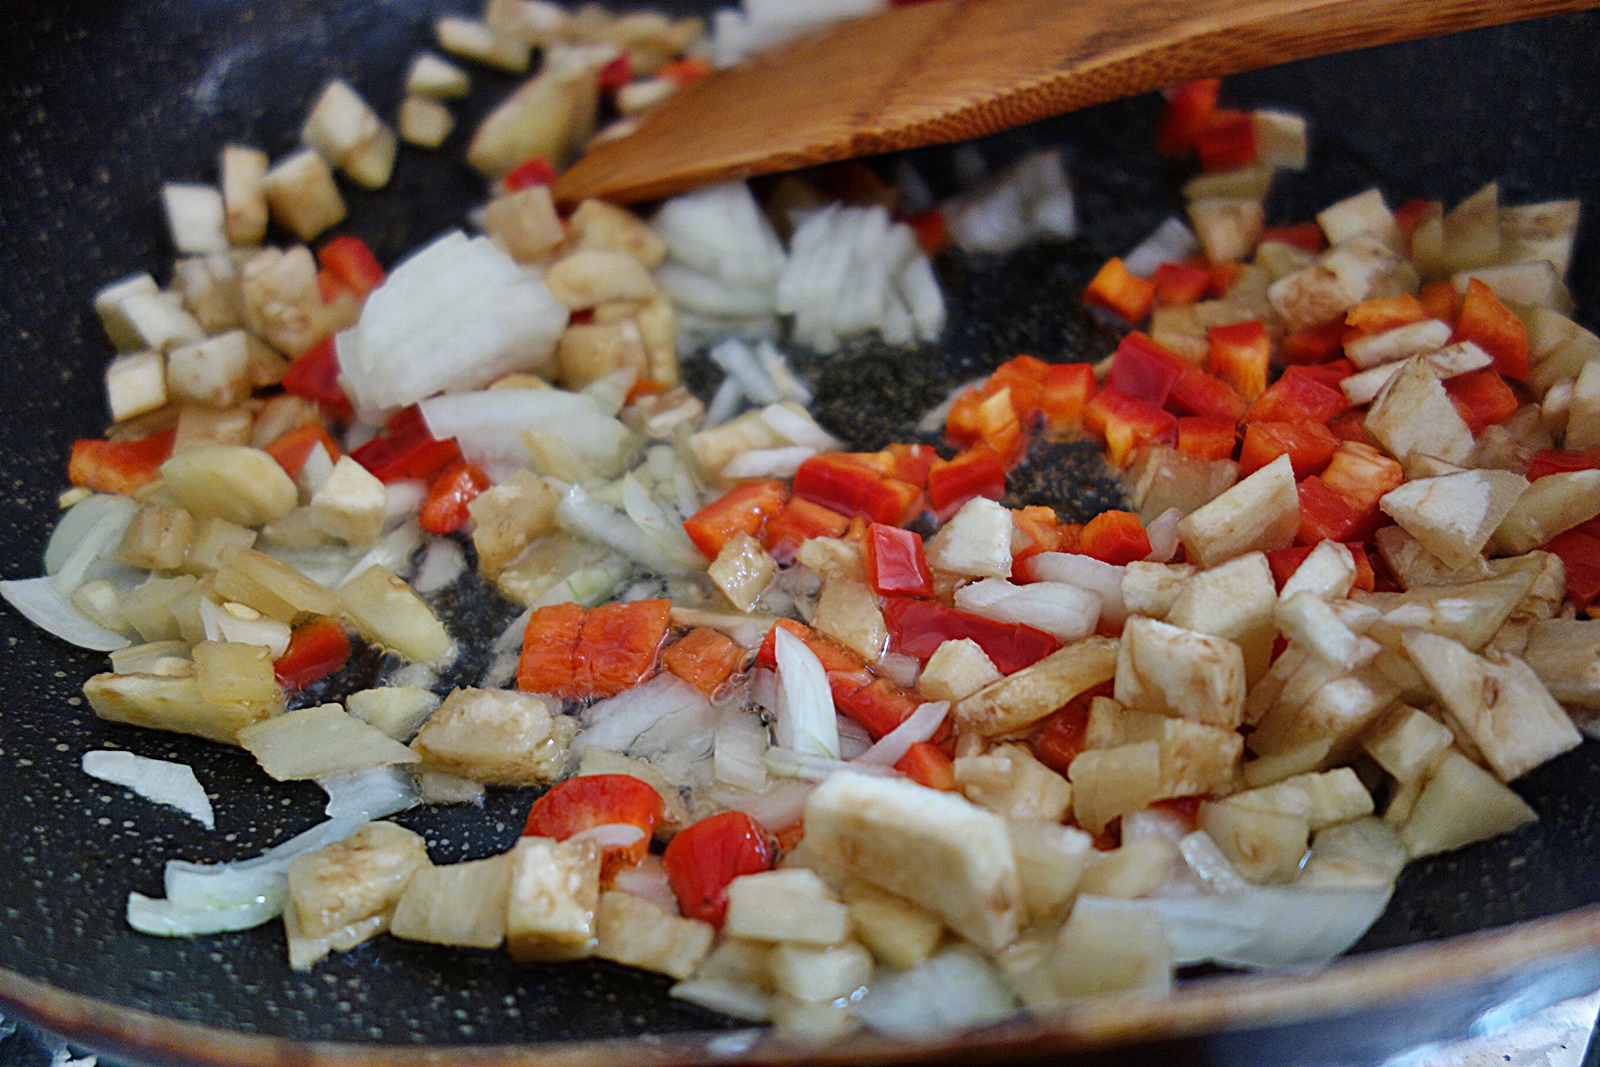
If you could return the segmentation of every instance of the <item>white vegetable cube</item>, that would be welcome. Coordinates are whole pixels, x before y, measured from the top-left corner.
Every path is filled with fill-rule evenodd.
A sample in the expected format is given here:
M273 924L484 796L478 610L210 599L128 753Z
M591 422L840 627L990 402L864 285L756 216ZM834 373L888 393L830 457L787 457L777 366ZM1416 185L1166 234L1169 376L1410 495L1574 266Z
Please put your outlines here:
M600 888L600 850L592 841L572 842L525 836L511 850L513 868L506 921L506 942L512 957L520 962L558 961L582 958L591 954L596 943L596 917Z
M395 908L389 932L399 938L436 944L489 949L496 948L505 940L509 897L514 869L514 853L506 852L492 857L448 865L419 867L411 876Z
M117 310L122 322L131 330L135 342L130 347L167 352L179 346L201 341L205 335L198 321L183 306L181 298L176 293L160 292L153 293L135 292L119 300Z
M1505 833L1537 820L1537 815L1519 796L1486 771L1458 752L1450 751L1421 792L1399 833L1411 858L1448 851Z
M1473 470L1433 477L1415 478L1380 498L1380 508L1438 558L1453 567L1465 566L1478 557L1498 526L1529 487L1527 479L1505 470Z
M318 152L331 164L343 170L351 179L368 188L377 189L387 183L395 159L395 135L382 122L371 108L348 83L339 78L329 82L302 126L300 139Z
M787 868L737 877L727 886L728 910L723 929L725 935L759 941L788 942L819 946L837 945L845 941L851 933L851 920L847 909L815 872L804 868Z
M630 211L603 201L590 199L581 202L568 221L568 237L579 249L596 249L626 253L651 271L660 266L666 254L665 242L644 222Z
M1075 822L1092 833L1100 833L1117 817L1142 809L1162 795L1160 745L1153 740L1082 752L1071 763L1068 776L1073 786L1073 803Z
M225 212L225 228L228 239L235 246L258 245L265 237L268 225L269 213L265 189L265 179L269 166L268 155L258 150L229 144L221 151L221 183Z
M915 966L931 955L941 938L945 925L938 916L904 898L859 879L852 879L845 887L844 896L852 918L856 937L866 945L876 959L888 966L904 971Z
M425 842L420 835L391 822L366 823L345 839L297 858L287 867L288 897L296 911L301 931L309 937L323 937L353 923L392 911L413 872L429 863Z
M769 960L769 968L776 991L802 1001L827 1002L851 996L864 988L871 979L874 965L873 955L859 941L847 940L839 944L828 946L788 943L775 945Z
M1250 112L1256 140L1258 159L1265 164L1291 170L1303 170L1307 167L1308 151L1307 125L1304 116L1279 110L1259 109Z
M1057 937L1052 965L1060 992L1070 997L1123 992L1162 993L1172 985L1173 960L1164 925L1154 913L1111 910L1078 904Z
M311 497L309 505L314 523L327 534L357 546L373 544L382 532L388 493L383 483L348 455L339 458L326 479Z
M996 746L980 755L956 757L953 770L958 788L970 801L1010 819L1035 819L1051 822L1060 822L1072 807L1072 787L1065 778L1039 761L1025 744L1011 743Z
M1117 670L1119 641L1096 635L1066 646L1030 666L1006 676L963 699L952 708L952 715L963 727L985 736L993 737L1022 732L1084 692L1111 679Z
M1600 514L1600 469L1550 473L1532 483L1515 502L1494 533L1491 546L1498 555L1526 553L1546 543L1558 534Z
M269 776L277 780L304 780L380 766L420 762L419 754L344 711L338 703L298 709L240 730L239 743L254 756Z
M874 591L863 579L852 574L837 572L826 577L811 623L814 629L836 640L868 662L874 662L888 646L889 634Z
M1061 912L1077 892L1085 864L1091 854L1092 838L1084 830L1049 822L1012 820L1007 826L1029 919L1035 923L1044 922ZM872 945L872 940L862 933L863 940Z
M345 706L348 712L378 729L388 736L403 743L411 741L422 724L440 703L440 698L430 690L420 686L383 686L376 688L360 690L346 696Z
M121 307L125 298L138 294L152 297L160 291L152 276L147 273L140 273L105 286L94 295L94 306L108 337L120 352L142 347L142 337Z
M1523 659L1541 679L1554 698L1568 706L1587 709L1600 708L1600 620L1552 619L1536 621L1531 625Z
M165 362L160 352L145 351L125 354L115 358L108 364L105 374L107 400L113 421L121 421L159 408L168 402Z
M1396 831L1377 818L1364 818L1319 830L1312 839L1312 854L1296 882L1297 886L1330 886L1389 885L1397 878L1408 859L1405 847Z
M950 927L980 946L994 951L1014 939L1022 918L1021 887L1003 819L954 794L928 789L904 780L837 773L818 787L807 801L805 816L808 844L821 859L939 914Z
M274 165L264 177L264 189L272 217L305 242L311 240L344 220L346 208L328 164L316 150L308 148L294 153Z
M980 646L970 638L941 642L918 676L917 687L919 694L929 700L959 701L1003 677Z
M1278 594L1280 602L1302 592L1312 593L1326 600L1337 600L1347 596L1354 582L1356 571L1354 558L1350 549L1339 542L1325 540L1318 543L1307 557L1288 579Z
M270 699L257 701L241 700L218 702L201 693L197 677L190 675L127 673L106 673L91 677L83 686L85 697L98 716L110 721L189 734L228 744L235 744L239 730L253 722L266 719L283 709L283 693L277 690Z
M185 559L193 540L195 525L192 515L180 508L147 505L136 512L124 533L117 551L117 558L128 565L150 570L169 571L177 569Z
M408 584L380 565L374 565L341 587L338 592L340 606L366 637L415 662L437 665L447 662L455 655L455 644L441 622Z
M1300 815L1254 808L1230 800L1202 804L1200 811L1200 828L1206 832L1243 877L1258 884L1291 881L1298 871L1309 843L1310 827L1307 819Z
M753 610L758 599L777 574L777 563L754 537L741 531L727 541L706 572L712 581L734 607L745 612Z
M1136 616L1128 621L1121 640L1115 678L1115 700L1129 707L1224 727L1237 727L1242 720L1245 689L1244 659L1238 645L1231 641Z
M1167 612L1165 621L1172 625L1230 640L1239 646L1244 659L1247 682L1252 683L1265 674L1270 664L1275 636L1274 615L1277 592L1271 570L1263 552L1250 552L1194 575Z
M1374 657L1381 649L1376 642L1356 635L1325 600L1313 593L1302 592L1279 603L1275 615L1279 629L1286 638L1331 663L1335 663L1347 670L1352 670Z
M557 351L561 383L570 390L580 390L616 372L626 370L637 376L646 375L649 359L636 323L631 318L618 321L569 325L560 338Z
M568 747L576 729L576 720L552 712L543 700L535 696L508 690L458 689L452 692L423 726L412 744L428 767L488 784L514 786L548 784L560 777L568 761Z
M1167 881L1173 868L1180 860L1178 847L1161 835L1147 835L1126 843L1113 851L1096 853L1088 858L1077 888L1079 893L1099 897L1133 899L1147 895Z
M1471 431L1456 409L1435 373L1423 361L1406 362L1386 383L1373 401L1363 422L1363 428L1393 456L1404 464L1416 453L1425 453L1451 463L1462 463L1471 453L1474 443Z
M1184 518L1179 525L1179 534L1190 560L1203 568L1209 568L1245 553L1289 547L1299 524L1299 497L1291 462L1286 454L1256 471Z
M640 897L624 892L608 891L600 894L596 921L598 940L593 953L598 958L667 975L681 980L689 977L710 952L716 933L708 923L682 917Z
M255 527L283 517L297 504L298 494L294 484L275 459L266 452L242 446L209 445L190 449L176 454L162 464L161 473L167 491L174 500L197 518L214 517L242 526Z
M447 107L435 100L418 95L409 95L402 101L397 118L399 135L406 143L425 148L436 149L442 145L454 128L455 118Z
M177 251L187 256L226 251L229 244L224 228L224 203L222 193L213 186L190 183L165 183L162 187L162 197L169 233Z
M933 569L966 576L1006 578L1010 575L1012 563L1011 543L1013 524L1010 512L995 501L982 497L975 497L962 506L927 544L927 560Z
M555 252L566 238L566 230L557 214L548 186L534 185L490 200L485 210L485 231L518 262L532 262L546 258Z
M467 72L430 52L419 52L412 60L408 68L405 81L405 92L410 95L446 100L458 99L466 95L470 88L470 77Z
M1137 561L1125 565L1123 573L1121 592L1127 614L1164 619L1187 587L1190 579L1197 573L1197 568L1190 564L1174 564Z
M221 545L216 556L218 563L214 580L214 591L218 596L247 605L270 617L292 624L305 614L338 615L340 602L332 591L304 576L287 564L248 547L237 538L233 528L223 526L212 532L196 532L196 547L209 537ZM191 549L190 560L194 560L195 552Z
M1191 200L1188 205L1189 219L1208 259L1214 262L1237 262L1243 260L1254 250L1264 226L1265 212L1262 202L1255 198L1212 196Z
M1388 773L1400 783L1421 778L1451 746L1452 734L1448 727L1425 713L1402 703L1389 710L1364 733L1361 747Z
M174 398L221 408L232 407L248 397L252 387L248 339L243 330L234 330L198 343L180 346L170 351L166 363L167 392Z
M1364 233L1378 238L1392 248L1398 249L1401 245L1401 235L1393 214L1385 202L1380 190L1374 188L1347 198L1317 213L1317 220L1328 239L1330 245L1336 245Z
M1281 813L1304 818L1311 830L1315 831L1372 814L1374 805L1371 796L1351 768L1342 767L1328 772L1299 774L1268 786L1241 791L1227 798L1227 802L1247 809Z
M1590 449L1600 444L1600 360L1592 360L1584 366L1574 382L1570 399L1563 446L1570 450Z
M514 74L526 71L530 58L529 44L496 33L483 23L475 20L452 16L437 19L435 30L438 43L445 51L462 58Z

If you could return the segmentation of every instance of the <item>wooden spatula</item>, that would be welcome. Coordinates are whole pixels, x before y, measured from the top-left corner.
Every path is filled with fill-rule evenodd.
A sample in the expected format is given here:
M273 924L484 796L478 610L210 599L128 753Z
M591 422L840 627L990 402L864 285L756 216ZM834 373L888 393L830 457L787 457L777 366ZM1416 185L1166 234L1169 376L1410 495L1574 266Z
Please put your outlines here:
M1600 0L935 0L841 23L683 89L647 115L635 134L598 146L559 178L553 192L564 204L594 196L624 202L657 198L706 184L931 144L957 141L1186 80L1227 74L1318 55L1600 6Z

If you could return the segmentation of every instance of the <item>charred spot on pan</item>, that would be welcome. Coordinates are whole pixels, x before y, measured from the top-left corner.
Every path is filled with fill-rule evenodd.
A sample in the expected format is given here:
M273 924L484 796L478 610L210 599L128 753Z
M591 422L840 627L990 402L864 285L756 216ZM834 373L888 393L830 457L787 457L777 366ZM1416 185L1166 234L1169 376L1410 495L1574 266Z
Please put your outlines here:
M1120 481L1106 464L1098 443L1088 438L1069 441L1051 441L1040 438L1033 441L1023 461L1007 475L1007 494L1002 502L1011 509L1037 504L1052 507L1062 521L1082 523L1107 510L1128 509L1128 504Z
M862 451L878 451L893 442L909 442L927 439L916 427L923 414L943 400L954 383L940 367L942 351L930 345L907 350L875 342L848 355L815 360L813 378L815 397L811 411L820 425L846 442L849 448Z

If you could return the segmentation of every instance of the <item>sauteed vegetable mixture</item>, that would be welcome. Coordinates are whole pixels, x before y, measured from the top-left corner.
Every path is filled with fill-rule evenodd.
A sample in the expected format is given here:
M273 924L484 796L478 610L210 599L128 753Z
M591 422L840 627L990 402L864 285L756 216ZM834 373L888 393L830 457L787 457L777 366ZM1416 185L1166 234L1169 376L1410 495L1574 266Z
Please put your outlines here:
M1018 353L929 412L919 437L857 452L811 417L808 368L872 335L890 345L938 344L946 318L935 262L1073 236L1076 204L1059 154L1042 153L942 204L903 166L898 189L862 166L699 190L640 214L598 201L558 206L549 183L592 137L620 137L653 104L777 33L757 10L717 22L564 10L536 0L493 0L481 20L441 19L438 47L467 62L534 74L481 124L466 155L491 186L471 223L386 266L345 231L342 187L383 188L401 147L441 145L471 76L453 60L419 52L393 129L343 80L325 87L288 158L226 145L216 184L168 183L162 197L178 259L165 288L146 273L107 285L95 304L117 353L105 370L110 430L75 444L44 578L0 583L5 599L58 637L111 655L83 692L101 718L239 745L275 780L317 780L329 794L326 822L247 863L169 862L162 899L132 894L127 920L149 935L201 935L282 920L296 970L385 935L547 961L597 957L671 976L674 996L814 1042L869 1028L914 1038L1104 993L1161 991L1187 963L1301 967L1338 956L1380 915L1406 862L1512 831L1537 817L1510 783L1577 744L1600 690L1600 340L1577 324L1564 282L1578 203L1504 204L1493 184L1454 206L1361 192L1305 220L1268 221L1264 201L1275 171L1306 167L1308 130L1296 114L1226 107L1216 80L1170 89L1156 149L1195 162L1186 209L1071 294L1124 335L1107 358L1056 364ZM462 863L433 864L424 838L389 818L419 804L480 803L487 788L537 791L515 848ZM1088 439L1122 480L1126 506L1079 521L1013 494L1060 441ZM85 769L211 821L209 801L189 769L121 753L86 753ZM461 632L438 606L474 570L517 616L502 632ZM468 646L487 650L475 685L439 681ZM345 666L371 650L386 666L358 685Z

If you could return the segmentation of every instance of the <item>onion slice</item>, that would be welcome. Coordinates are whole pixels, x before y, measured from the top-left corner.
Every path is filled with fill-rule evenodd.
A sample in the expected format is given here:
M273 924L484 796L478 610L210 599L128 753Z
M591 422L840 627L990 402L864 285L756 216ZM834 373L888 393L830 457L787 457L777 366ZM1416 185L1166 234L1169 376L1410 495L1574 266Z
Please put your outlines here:
M894 767L906 754L912 745L929 740L935 735L947 716L950 706L948 701L926 702L918 706L913 713L881 738L852 763L859 765Z
M53 635L71 644L95 651L107 652L129 647L130 639L87 618L60 593L51 577L0 581L0 595L28 620Z
M776 734L779 745L800 754L837 760L840 750L836 712L826 672L815 653L785 628L774 630L778 680L778 708Z
M191 767L186 764L143 757L130 752L111 750L85 752L80 763L84 772L98 779L126 787L147 800L176 808L211 830L215 827L214 813L209 799Z

